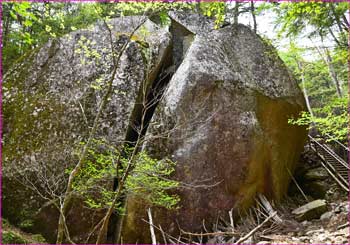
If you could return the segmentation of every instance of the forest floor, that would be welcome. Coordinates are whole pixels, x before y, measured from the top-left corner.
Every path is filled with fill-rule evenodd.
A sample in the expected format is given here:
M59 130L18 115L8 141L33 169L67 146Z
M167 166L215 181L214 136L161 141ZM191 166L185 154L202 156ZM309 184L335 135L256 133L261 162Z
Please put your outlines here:
M348 221L349 215L349 203L347 194L334 184L330 184L330 187L324 199L327 205L327 210L321 215L314 219L302 221L298 221L292 212L297 208L313 200L310 196L308 201L304 199L302 195L296 195L285 198L283 202L278 205L272 205L281 221L277 222L271 220L259 228L263 221L267 219L268 215L261 216L261 211L255 208L247 215L233 227L229 224L224 225L219 223L214 233L221 234L210 237L205 243L208 244L231 244L235 243L244 237L248 238L239 244L350 244L350 229ZM237 235L222 235L222 232L234 231ZM201 242L195 239L193 243L200 244ZM251 232L252 236L246 236Z
M281 221L277 222L271 219L263 225L261 225L270 215L257 206L253 208L238 222L232 226L228 221L220 220L214 225L212 230L219 235L195 237L190 237L190 239L180 239L179 242L197 244L230 244L235 243L243 237L247 237L239 244L350 244L350 237L349 216L350 206L348 197L346 192L340 189L332 179L328 178L323 183L327 190L323 199L326 203L327 210L324 211L314 219L301 221L298 221L293 213L294 210L315 199L308 195L306 196L308 200L299 192L295 190L286 197L283 202L277 205L271 204L274 212L275 210ZM46 243L45 239L40 235L35 235L27 233L11 225L4 218L2 221L2 244L38 244ZM320 167L316 160L311 157L311 160L307 160L311 168ZM227 236L222 234L227 232Z
M304 205L318 198L313 195L319 195L317 188L308 192L305 199L305 192L304 195L294 187L292 192L280 205L276 206L276 211L282 220L282 224L273 224L273 228L269 233L269 230L263 231L254 236L254 243L265 244L350 244L350 240L349 211L350 211L349 194L338 186L335 181L328 176L326 179L321 181L325 195L319 198L325 200L327 209L314 219L301 221L297 221L296 217L292 212L299 207ZM311 169L322 169L319 159L311 152L306 150L301 158L302 165L302 169L307 172ZM306 175L299 175L299 181L301 185L302 190Z
M272 223L265 225L241 244L350 244L349 224L347 223L349 215L349 203L345 192L341 191L335 184L330 187L325 198L328 210L320 218L301 222L297 221L292 213L293 210L307 202L300 196L288 197L279 205L276 208L278 215L282 220L281 224ZM46 243L43 237L39 235L35 235L27 233L11 225L5 220L3 220L3 244L35 244ZM242 237L257 226L256 220L248 219L253 217L248 217L234 228ZM204 243L216 244L221 243L233 243L237 238L231 241L232 237L214 236ZM198 244L198 241L191 242Z
M254 243L263 244L350 244L350 237L349 232L350 230L348 221L349 215L349 202L345 192L340 191L337 187L333 186L330 189L331 195L326 195L327 211L320 218L307 221L299 222L297 221L292 213L293 210L299 206L301 201L300 198L297 200L291 198L281 205L278 211L283 221L282 225L277 225L270 231L262 232L256 236Z
M300 163L295 175L297 179L289 188L288 196L280 203L276 205L271 203L271 211L262 210L260 204L250 209L247 214L235 224L230 224L226 221L218 222L214 230L217 235L212 236L205 240L205 244L231 244L246 238L241 244L350 244L350 235L349 216L350 206L348 193L339 187L334 180L330 178L328 174L322 174L322 168L318 157L312 152L306 149L301 158ZM321 200L326 203L326 206L313 217L303 219L297 218L293 211L300 207L315 200ZM311 171L315 174L316 169L316 175L320 174L326 178L319 182L322 186L315 189L307 189L308 181L305 174ZM275 210L280 220L271 219L263 225L261 225L273 212ZM228 235L221 235L226 232ZM194 243L198 243L197 238ZM298 189L295 183L298 183Z

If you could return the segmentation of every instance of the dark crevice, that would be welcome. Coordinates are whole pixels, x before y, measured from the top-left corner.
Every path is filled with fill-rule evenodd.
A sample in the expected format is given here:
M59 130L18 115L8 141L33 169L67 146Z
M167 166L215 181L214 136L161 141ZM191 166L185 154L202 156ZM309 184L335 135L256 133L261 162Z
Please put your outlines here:
M172 56L170 51L166 56L164 60L161 68L156 78L152 84L150 89L144 89L149 91L148 92L145 99L143 93L144 88L142 85L138 98L140 98L135 105L134 111L133 111L128 129L127 130L125 142L126 141L128 147L134 147L138 139L144 137L147 131L148 127L153 115L156 108L163 94L164 90L169 82L173 74L171 70L172 64L171 58Z
M170 31L172 35L172 45L169 46L165 52L165 56L161 62L161 68L152 72L141 86L139 90L135 105L130 118L130 122L126 133L124 149L132 148L136 146L137 139L141 139L146 135L148 127L155 111L161 99L168 84L179 65L181 64L187 50L190 46L194 38L194 34L178 23L173 20L170 27ZM115 212L110 219L107 237L107 243L115 243L120 241L116 241L118 233L118 226L122 224L123 217L119 215ZM114 178L113 190L116 190L118 186L118 179ZM119 202L120 203L125 204L126 198L124 195ZM127 153L123 152L124 156L127 157ZM143 91L147 91L146 96Z
M131 115L130 120L125 139L125 143L122 149L129 149L135 147L138 139L142 139L145 135L153 115L166 87L170 80L174 72L172 60L172 45L167 50L162 62L160 69L150 74L144 83L140 87L134 108ZM117 226L119 218L116 212L110 217L109 228L107 234L107 243L114 243L116 239ZM118 179L114 178L113 188L114 192L118 187ZM127 197L122 197L119 203L124 203L126 198ZM123 156L127 158L127 153L122 151ZM144 91L147 91L145 95Z

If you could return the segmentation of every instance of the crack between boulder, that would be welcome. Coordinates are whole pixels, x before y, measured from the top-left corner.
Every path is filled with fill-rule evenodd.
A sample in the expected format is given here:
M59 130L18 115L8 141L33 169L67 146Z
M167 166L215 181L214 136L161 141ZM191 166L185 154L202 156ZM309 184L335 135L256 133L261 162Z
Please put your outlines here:
M172 41L171 43L165 52L163 59L160 63L161 64L160 69L153 71L143 83L140 87L138 94L129 122L125 139L125 146L128 148L135 146L138 139L145 137L148 128L157 107L172 77L183 60L186 52L192 44L195 35L184 27L173 20L170 29L172 36ZM120 226L122 226L124 215L120 216L115 212L110 219L107 235L107 243L117 243L118 235ZM126 197L124 197L120 200L121 206L126 207ZM113 190L116 190L118 186L118 181L115 177L113 186ZM141 128L143 130L137 130Z

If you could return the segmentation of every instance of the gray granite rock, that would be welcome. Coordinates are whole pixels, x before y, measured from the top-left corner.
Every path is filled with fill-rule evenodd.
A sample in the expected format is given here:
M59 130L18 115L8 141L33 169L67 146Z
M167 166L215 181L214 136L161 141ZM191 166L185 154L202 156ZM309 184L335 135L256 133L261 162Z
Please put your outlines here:
M65 169L76 164L81 142L86 141L108 82L112 80L112 88L110 98L101 115L98 128L94 137L116 147L125 143L127 130L131 125L133 111L138 107L143 96L148 94L151 86L163 66L164 61L170 52L171 36L167 29L160 27L143 17L134 16L112 19L109 23L111 34L103 22L99 22L86 29L74 31L60 38L51 40L38 49L34 50L18 61L4 77L3 89L4 121L3 183L3 212L12 223L19 223L24 219L32 219L36 216L35 212L41 207L46 200L17 183L18 170L22 172L36 185L47 175L52 183L60 183L57 192L64 191L66 180ZM79 225L79 232L73 228L72 238L77 241L83 241L80 235L85 233L94 225L93 214L84 213L88 219ZM121 57L114 77L113 48L116 56L126 43L131 32L145 19L145 22L132 37ZM53 241L57 224L56 216L51 212L52 220L44 219L40 221L44 227L46 221L52 225L45 228L51 232L49 241ZM42 191L46 196L44 183L40 183L43 189ZM38 216L47 218L51 215L41 214ZM18 214L19 210L26 216Z
M208 225L215 222L219 214L226 217L229 210L249 207L258 192L278 201L286 191L290 178L287 168L292 172L305 142L306 132L304 128L288 124L288 119L299 114L304 108L304 99L298 85L272 47L267 44L245 25L235 25L207 32L201 32L195 35L192 43L183 55L179 66L172 78L152 120L152 126L145 137L150 137L144 148L158 159L169 157L178 164L173 178L194 188L181 188L176 192L181 196L180 209L173 211L153 208L154 218L170 235L177 236L179 226L186 231L200 232L204 219ZM128 243L140 242L145 243L150 242L149 233L142 220L145 216L148 205L130 197L128 201L128 214L124 226L123 240ZM181 22L172 15L173 23L178 30L180 25L189 30L192 23L192 15L187 19L181 15Z
M320 218L320 216L326 212L327 211L327 207L326 202L327 201L319 199L314 201L313 201L306 204L292 211L298 221L310 220Z

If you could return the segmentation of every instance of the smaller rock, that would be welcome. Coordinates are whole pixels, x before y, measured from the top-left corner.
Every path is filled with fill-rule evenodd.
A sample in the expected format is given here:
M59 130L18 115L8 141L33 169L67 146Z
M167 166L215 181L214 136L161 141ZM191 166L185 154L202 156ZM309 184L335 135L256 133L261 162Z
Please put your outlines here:
M341 203L336 206L335 205L334 212L337 213L345 212L348 213L349 211L349 204L348 202L344 202L342 203Z
M256 244L271 244L271 242L267 241L261 241Z
M328 212L327 212L321 215L320 220L327 220L331 218L334 214L334 213L330 211Z
M309 237L305 236L302 236L298 238L300 240L304 242L308 242L309 241Z
M343 210L342 206L338 206L334 209L334 213L338 214L342 212Z
M305 192L309 195L316 199L323 198L324 198L326 194L329 187L327 183L324 181L312 181L305 184L304 189Z
M318 236L316 236L320 242L321 242L327 239L327 235L323 233L319 234L315 234Z
M310 220L318 218L325 212L327 211L326 201L324 200L319 199L314 201L313 201L306 204L292 211L298 221Z
M323 180L327 178L328 178L329 175L327 171L323 168L320 167L318 168L311 169L306 172L304 176L304 180L306 181L313 180Z
M346 244L348 241L345 237L341 236L337 236L336 238L335 236L334 243L339 244Z
M307 226L311 223L310 222L306 220L301 223L303 226Z

